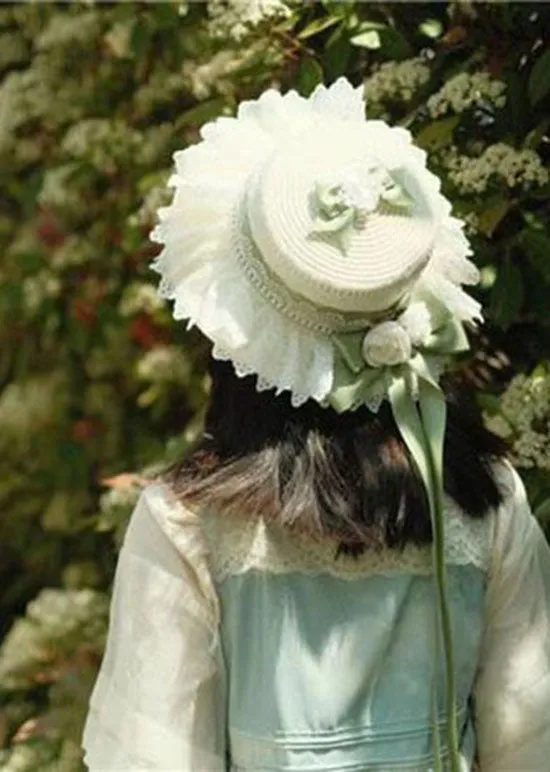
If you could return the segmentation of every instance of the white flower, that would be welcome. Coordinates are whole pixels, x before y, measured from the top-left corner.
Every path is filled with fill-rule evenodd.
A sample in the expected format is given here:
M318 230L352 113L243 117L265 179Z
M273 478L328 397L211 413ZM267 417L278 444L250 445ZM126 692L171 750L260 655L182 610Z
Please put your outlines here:
M366 362L373 367L391 366L405 363L410 359L412 352L412 344L408 333L398 322L390 321L381 323L369 331L364 338L362 350L363 356Z
M507 85L502 81L493 78L486 72L467 73L462 72L454 76L445 83L441 89L430 97L427 102L427 108L431 118L438 118L450 111L456 114L460 114L485 102L493 103L497 108L501 108L505 103L506 99L504 93Z
M420 301L412 303L398 319L399 323L407 332L413 345L418 346L422 345L426 342L432 331L431 316L430 312L427 306L424 302Z
M187 384L190 373L190 363L183 350L173 345L157 345L144 354L137 364L137 375L140 380L156 383L165 382L163 383Z
M461 194L485 193L490 183L527 190L547 184L550 175L537 152L531 149L516 149L505 143L501 142L488 146L478 158L459 154L455 147L451 147L442 161L447 168L449 179Z
M208 0L207 11L210 20L209 27L209 32L212 37L224 38L228 37L238 43L249 34L256 27L267 21L275 21L288 17L291 12L289 5L281 0Z
M420 56L399 62L391 61L383 63L365 82L365 96L368 104L380 105L389 102L406 102L410 100L418 89L429 80L431 72L428 64Z
M342 190L346 204L358 210L362 213L369 213L374 211L378 205L380 194L378 187L372 180L360 175L358 171L352 172L350 171L342 177Z
M163 307L163 302L156 289L149 283L134 281L128 285L125 289L119 304L119 312L121 316L128 317L138 313L145 313L152 314Z
M52 299L58 297L61 291L61 282L57 277L45 269L43 269L33 276L30 276L23 280L22 287L25 306L27 312L31 315L35 314L48 299Z
M520 373L513 378L500 400L498 413L492 416L486 416L486 422L490 429L511 441L512 459L517 466L524 468L537 468L550 472L550 375L537 373L529 376Z
M209 98L213 93L223 91L224 79L230 78L233 74L244 62L249 54L249 49L241 49L236 51L231 49L219 51L208 59L208 61L198 65L189 59L183 66L182 72L189 80L191 91L196 98L201 100Z

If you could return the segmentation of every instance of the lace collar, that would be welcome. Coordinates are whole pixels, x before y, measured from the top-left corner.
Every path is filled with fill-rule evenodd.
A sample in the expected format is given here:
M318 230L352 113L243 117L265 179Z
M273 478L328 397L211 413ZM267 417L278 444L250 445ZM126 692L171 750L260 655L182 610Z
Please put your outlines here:
M334 538L315 539L259 517L246 518L208 513L202 516L204 534L209 550L210 568L215 581L220 582L232 575L242 574L251 570L260 570L276 574L296 572L311 574L328 573L343 579L353 579L374 574L384 574L404 571L428 575L432 573L432 553L430 545L422 546L408 545L402 550L392 549L368 550L358 557L342 555L335 559L338 543ZM484 571L489 570L491 536L493 517L489 515L480 519L474 519L465 514L452 500L448 498L446 509L445 557L448 565L472 565Z

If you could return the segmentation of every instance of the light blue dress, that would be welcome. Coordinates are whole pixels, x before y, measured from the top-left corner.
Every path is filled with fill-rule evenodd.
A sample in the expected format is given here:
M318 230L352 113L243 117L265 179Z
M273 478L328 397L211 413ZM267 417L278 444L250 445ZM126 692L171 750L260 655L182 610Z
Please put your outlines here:
M432 766L433 699L431 687L435 675L437 686L437 714L440 727L442 758L446 756L445 735L444 680L441 668L434 675L435 649L433 584L430 577L405 574L371 576L350 581L326 574L311 576L295 573L276 575L253 571L226 579L219 587L222 616L222 641L228 676L228 741L233 770L240 772L317 772L427 770ZM460 740L464 771L472 767L475 746L471 694L478 664L483 626L485 573L472 565L450 567L449 586L454 632Z

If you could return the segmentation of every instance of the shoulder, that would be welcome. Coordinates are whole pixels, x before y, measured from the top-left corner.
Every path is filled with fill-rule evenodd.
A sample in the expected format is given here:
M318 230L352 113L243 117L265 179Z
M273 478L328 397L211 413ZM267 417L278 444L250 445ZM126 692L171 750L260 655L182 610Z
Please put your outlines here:
M211 617L218 618L218 601L210 570L208 558L209 550L202 526L202 519L200 515L186 506L166 483L155 482L145 486L142 490L130 520L124 540L122 552L130 552L144 557L162 570L178 576L197 592L206 602Z
M166 537L182 555L187 555L201 553L207 548L202 529L200 515L186 506L175 494L169 485L163 482L153 482L143 488L136 506L132 520L148 518L154 521Z
M502 538L515 531L519 536L522 532L526 534L538 523L532 513L524 484L518 472L509 461L500 461L494 468L495 479L503 497L502 502L495 515L495 535Z
M501 504L492 516L492 550L491 573L495 575L500 571L507 568L511 562L517 563L527 556L535 544L544 538L539 524L532 512L524 484L517 470L507 461L501 461L494 465L495 479L500 489L503 498Z

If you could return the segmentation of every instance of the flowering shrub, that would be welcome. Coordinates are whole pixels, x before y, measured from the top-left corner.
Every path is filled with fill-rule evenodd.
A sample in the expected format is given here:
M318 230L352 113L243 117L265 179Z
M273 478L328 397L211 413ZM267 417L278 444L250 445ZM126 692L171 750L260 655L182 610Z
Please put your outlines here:
M412 131L469 231L482 280L478 293L489 321L473 364L465 363L465 376L474 379L490 425L507 436L542 521L550 515L549 378L545 365L549 355L550 232L548 224L550 53L543 31L550 28L550 7L540 4L297 2L293 0L211 0L207 3L97 4L5 4L0 10L0 383L0 620L0 767L5 770L80 771L79 733L105 634L108 591L124 526L146 479L182 455L199 434L208 385L204 372L207 349L203 340L174 323L153 289L156 279L147 268L155 250L147 240L158 206L164 204L173 151L197 140L202 122L233 113L238 102L272 85L309 94L322 79L329 83L342 74L365 86L369 115L400 123ZM405 325L411 339L424 335L422 308ZM501 373L504 358L513 366Z

